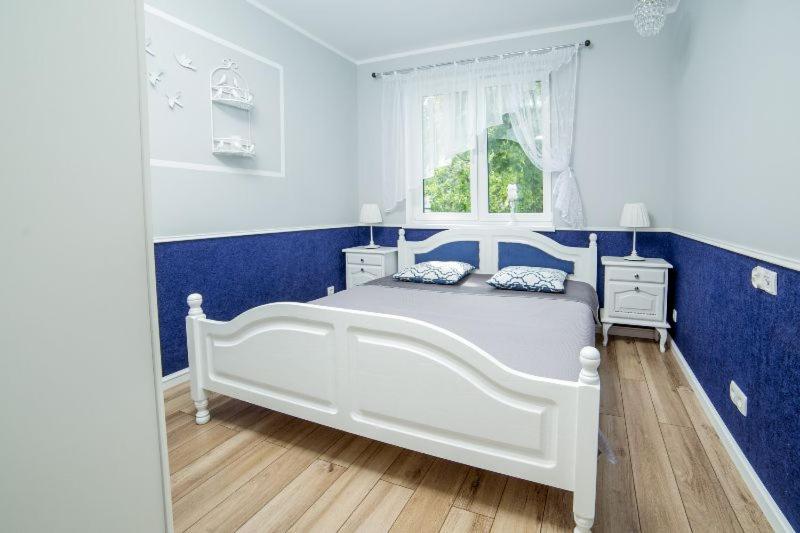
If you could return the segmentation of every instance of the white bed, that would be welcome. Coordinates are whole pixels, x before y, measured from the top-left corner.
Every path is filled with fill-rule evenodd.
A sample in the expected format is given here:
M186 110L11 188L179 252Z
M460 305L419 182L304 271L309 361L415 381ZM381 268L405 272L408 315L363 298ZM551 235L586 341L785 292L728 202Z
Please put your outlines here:
M575 532L589 532L594 519L600 388L598 369L601 354L592 346L586 346L573 355L579 359L581 369L572 381L537 376L512 369L466 339L440 327L413 318L311 304L279 303L258 306L225 323L204 317L201 295L188 296L187 336L192 396L197 409L196 422L201 425L210 419L206 391L212 391L318 423L432 455L574 492ZM446 230L422 241L406 241L402 228L398 243L400 268L415 263L416 255L430 252L448 243L474 242L479 247L479 274L498 271L500 243L519 243L575 265L570 278L595 286L597 275L596 235L592 234L587 247L567 247L531 230L508 228Z

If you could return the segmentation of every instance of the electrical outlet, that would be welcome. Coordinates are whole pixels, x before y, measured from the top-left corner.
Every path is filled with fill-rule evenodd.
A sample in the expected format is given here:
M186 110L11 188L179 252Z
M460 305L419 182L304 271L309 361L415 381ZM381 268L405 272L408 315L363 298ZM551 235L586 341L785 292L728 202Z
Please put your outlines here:
M673 309L672 314L672 321L677 324L678 318L678 314L677 309Z
M327 287L327 295L329 296L334 294L335 292L335 288L334 286L331 286Z
M751 282L754 288L762 290L772 295L777 295L777 273L761 266L757 266L752 270L751 277Z
M730 399L736 406L743 416L747 416L747 397L734 381L730 381Z

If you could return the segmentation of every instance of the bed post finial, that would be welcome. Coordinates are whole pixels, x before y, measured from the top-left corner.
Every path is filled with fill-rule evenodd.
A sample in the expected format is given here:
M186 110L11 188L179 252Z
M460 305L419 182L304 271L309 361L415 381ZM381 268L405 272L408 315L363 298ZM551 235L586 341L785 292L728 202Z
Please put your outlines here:
M579 377L579 382L589 384L599 384L599 375L597 370L601 361L601 357L599 352L595 347L587 346L580 350L580 360L582 367Z
M398 232L399 234L398 241L405 241L405 229L401 227Z
M196 316L205 315L201 307L203 300L201 294L197 293L191 293L187 298L187 303L189 307L189 316Z
M596 248L597 246L597 234L595 233L590 233L589 238L589 247L592 248Z

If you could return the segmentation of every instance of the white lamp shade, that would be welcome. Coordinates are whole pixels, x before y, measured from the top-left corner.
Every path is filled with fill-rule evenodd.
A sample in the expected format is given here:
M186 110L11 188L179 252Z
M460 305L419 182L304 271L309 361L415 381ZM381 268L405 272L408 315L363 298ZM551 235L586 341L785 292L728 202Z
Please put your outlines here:
M382 218L379 206L376 204L363 204L360 213L360 223L367 224L377 224L382 222Z
M620 219L619 225L623 227L634 228L650 227L650 221L647 209L645 203L629 203L624 205Z

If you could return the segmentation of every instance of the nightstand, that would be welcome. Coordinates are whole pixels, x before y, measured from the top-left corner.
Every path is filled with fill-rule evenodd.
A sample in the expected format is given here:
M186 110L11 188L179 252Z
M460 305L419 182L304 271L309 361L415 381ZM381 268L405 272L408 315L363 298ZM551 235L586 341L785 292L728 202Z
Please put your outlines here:
M397 248L391 247L368 248L364 247L354 247L341 250L345 253L346 261L346 283L348 289L365 283L372 280L391 275L397 272L398 259L397 254Z
M660 349L663 353L666 347L667 331L670 326L667 322L668 271L672 268L671 264L662 259L650 258L640 261L629 261L620 257L604 256L600 260L605 269L604 307L601 314L601 319L603 326L603 344L607 346L609 329L613 324L651 327L657 329L660 337Z

